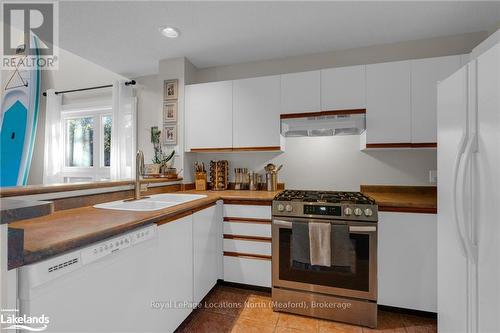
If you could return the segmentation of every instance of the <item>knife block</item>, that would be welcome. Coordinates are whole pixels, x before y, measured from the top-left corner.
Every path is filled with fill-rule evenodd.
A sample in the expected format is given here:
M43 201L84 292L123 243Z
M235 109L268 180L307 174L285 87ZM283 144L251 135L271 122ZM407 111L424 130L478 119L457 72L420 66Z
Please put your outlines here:
M196 172L195 175L195 189L198 191L205 191L207 188L207 176L206 172Z

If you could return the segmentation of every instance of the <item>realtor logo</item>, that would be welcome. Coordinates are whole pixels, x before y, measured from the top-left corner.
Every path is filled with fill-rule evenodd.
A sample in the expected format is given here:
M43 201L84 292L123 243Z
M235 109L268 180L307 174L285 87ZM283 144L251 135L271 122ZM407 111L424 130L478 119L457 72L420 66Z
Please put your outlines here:
M58 2L2 2L2 9L3 29L2 56L1 69L13 69L21 67L28 68L36 66L41 69L55 69L57 63L58 25Z
M37 316L18 315L19 311L18 309L0 309L0 330L4 330L6 331L10 330L14 331L21 330L25 332L41 332L46 330L50 322L50 318L44 314Z

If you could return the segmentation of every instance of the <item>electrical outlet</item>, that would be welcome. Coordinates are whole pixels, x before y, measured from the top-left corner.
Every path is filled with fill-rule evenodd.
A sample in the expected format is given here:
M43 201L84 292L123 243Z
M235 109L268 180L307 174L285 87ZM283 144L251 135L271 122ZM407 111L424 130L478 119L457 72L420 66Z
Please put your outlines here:
M430 170L429 173L429 183L432 184L437 184L437 170Z

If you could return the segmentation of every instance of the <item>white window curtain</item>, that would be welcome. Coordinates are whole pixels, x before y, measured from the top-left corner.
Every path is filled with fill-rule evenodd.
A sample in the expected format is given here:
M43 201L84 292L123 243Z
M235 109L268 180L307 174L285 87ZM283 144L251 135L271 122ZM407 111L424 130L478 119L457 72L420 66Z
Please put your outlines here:
M44 162L43 183L46 184L62 183L63 179L62 172L63 162L62 158L64 149L64 138L62 137L61 118L62 95L56 95L54 89L48 89L46 98L45 135Z
M112 180L125 179L133 178L135 171L136 135L136 99L134 96L134 90L132 85L126 85L124 81L114 81L112 91L112 123L111 146L110 169L110 176Z

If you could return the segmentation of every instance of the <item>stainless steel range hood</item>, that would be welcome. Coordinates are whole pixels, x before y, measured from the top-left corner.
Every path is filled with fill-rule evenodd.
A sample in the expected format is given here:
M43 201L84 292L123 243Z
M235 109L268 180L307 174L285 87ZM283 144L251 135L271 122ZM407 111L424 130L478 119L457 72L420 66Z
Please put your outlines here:
M287 114L281 115L281 134L285 137L306 137L348 135L360 135L366 128L366 112L363 108L359 110L349 110L329 111L293 114Z

